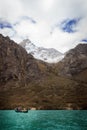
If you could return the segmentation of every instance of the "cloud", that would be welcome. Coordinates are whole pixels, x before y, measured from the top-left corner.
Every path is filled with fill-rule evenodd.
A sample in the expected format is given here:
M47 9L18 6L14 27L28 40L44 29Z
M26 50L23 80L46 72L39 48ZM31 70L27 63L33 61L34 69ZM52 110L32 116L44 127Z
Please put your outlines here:
M19 43L19 41L20 43L23 39L28 38L37 45L49 48L49 47L54 48L63 52L64 52L72 48L78 44L78 42L79 42L87 38L87 30L86 26L87 22L87 1L85 0L65 0L67 1L61 0L15 0L15 2L12 1L14 0L2 0L4 1L0 1L0 33L4 34L5 35L9 35L11 38L12 39ZM4 20L2 23L1 19L5 19ZM5 24L4 22L5 20Z
M13 37L15 35L15 31L13 29L7 28L5 28L1 29L0 27L0 33L4 35L5 36Z
M20 18L20 22L22 20L30 20L28 21L34 24L38 23L31 17L27 16L23 16Z
M7 36L7 35L11 37L14 36L15 32L14 28L13 30L13 25L9 22L4 19L0 19L0 33L4 34L3 35Z

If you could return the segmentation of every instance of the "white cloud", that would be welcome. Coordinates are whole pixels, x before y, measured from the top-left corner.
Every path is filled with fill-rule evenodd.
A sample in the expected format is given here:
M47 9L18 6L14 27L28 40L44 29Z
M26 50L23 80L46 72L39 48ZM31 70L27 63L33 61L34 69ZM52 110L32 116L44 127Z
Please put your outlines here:
M64 52L73 47L82 39L85 38L87 38L87 30L86 26L87 20L87 0L44 0L14 0L16 1L10 0L0 0L0 18L2 18L8 21L12 24L13 28L13 30L9 29L0 29L0 33L5 34L3 35L8 35L13 39L18 42L19 42L25 38L30 38L30 40L39 46L50 47L56 48L56 49L61 51ZM63 32L59 27L55 28L52 34L50 33L55 26L56 24L60 24L60 22L68 18L72 19L75 18L82 18L82 20L77 24L76 28L78 31L79 32L72 33L70 34L66 32ZM31 18L35 20L36 22L36 24L32 23L30 20L22 18L24 17L22 16L26 16ZM13 24L17 22L19 23L15 25ZM15 34L14 32L15 30Z
M4 18L11 21L12 22L16 21L19 16L22 15L23 11L23 10L20 0L14 0L16 1L10 0L2 0L4 1L0 0L0 17Z
M14 33L15 33L14 30L7 28L3 28L5 29L0 29L0 33L4 35L5 36L6 36L9 35L7 36L13 37Z
M44 0L42 1L40 0L40 5L43 11L46 12L50 11L54 5L54 0Z

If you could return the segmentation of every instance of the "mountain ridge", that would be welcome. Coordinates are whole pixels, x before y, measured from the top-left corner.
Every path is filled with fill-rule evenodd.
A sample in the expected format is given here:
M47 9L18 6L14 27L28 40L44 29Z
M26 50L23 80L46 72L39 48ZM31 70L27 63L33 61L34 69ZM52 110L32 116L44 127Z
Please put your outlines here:
M60 61L62 65L62 69L61 67L62 70L62 73L60 73L66 75L71 76L75 76L73 75L77 74L85 69L87 69L87 44L80 44L82 43L78 44L75 48L68 51L65 56L63 60L61 61Z
M70 70L72 64L70 64L72 57L74 58L75 56L75 64L76 62L76 56L71 55L69 51L68 57L67 54L64 60L54 64L50 64L36 59L31 55L26 52L26 50L19 45L13 41L8 38L10 37L4 37L0 34L0 109L13 109L18 106L22 106L25 107L30 108L34 107L39 110L44 110L51 109L49 110L58 109L56 110L63 109L74 109L78 110L87 109L87 103L85 102L87 99L87 78L86 73L87 75L87 69L85 68L81 68L81 72L77 71L74 75L74 78ZM67 71L65 71L65 67L69 67L68 72L69 74L70 72L71 77L67 75ZM78 64L76 64L74 69L76 69L77 70ZM86 59L83 61L86 62ZM81 63L81 59L79 59L80 61Z
M20 44L22 47L26 49L26 51L32 55L37 59L39 59L45 62L52 63L56 63L63 59L64 56L65 55L53 48L48 48L38 47L32 43L29 39L24 39L26 40L23 40Z

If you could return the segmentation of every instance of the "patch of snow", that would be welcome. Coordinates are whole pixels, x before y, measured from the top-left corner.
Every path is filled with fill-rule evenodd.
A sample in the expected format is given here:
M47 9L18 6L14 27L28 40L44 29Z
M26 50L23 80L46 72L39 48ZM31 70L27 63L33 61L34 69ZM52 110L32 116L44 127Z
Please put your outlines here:
M56 63L63 59L64 58L64 54L63 54L55 49L53 48L48 48L38 47L33 44L29 39L24 39L26 40L23 40L20 44L22 47L26 49L26 51L32 55L37 59L50 63Z

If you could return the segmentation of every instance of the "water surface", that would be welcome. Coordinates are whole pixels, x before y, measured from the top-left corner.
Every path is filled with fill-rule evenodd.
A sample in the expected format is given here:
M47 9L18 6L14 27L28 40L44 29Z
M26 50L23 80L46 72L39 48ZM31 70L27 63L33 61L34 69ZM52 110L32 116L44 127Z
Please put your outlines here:
M87 130L87 111L82 111L82 110L80 111L76 110L78 111L73 110L75 111L67 110L69 111L65 110L50 110L38 111L40 110L36 111L30 111L27 113L16 113L15 111L11 110L0 110L0 130Z

